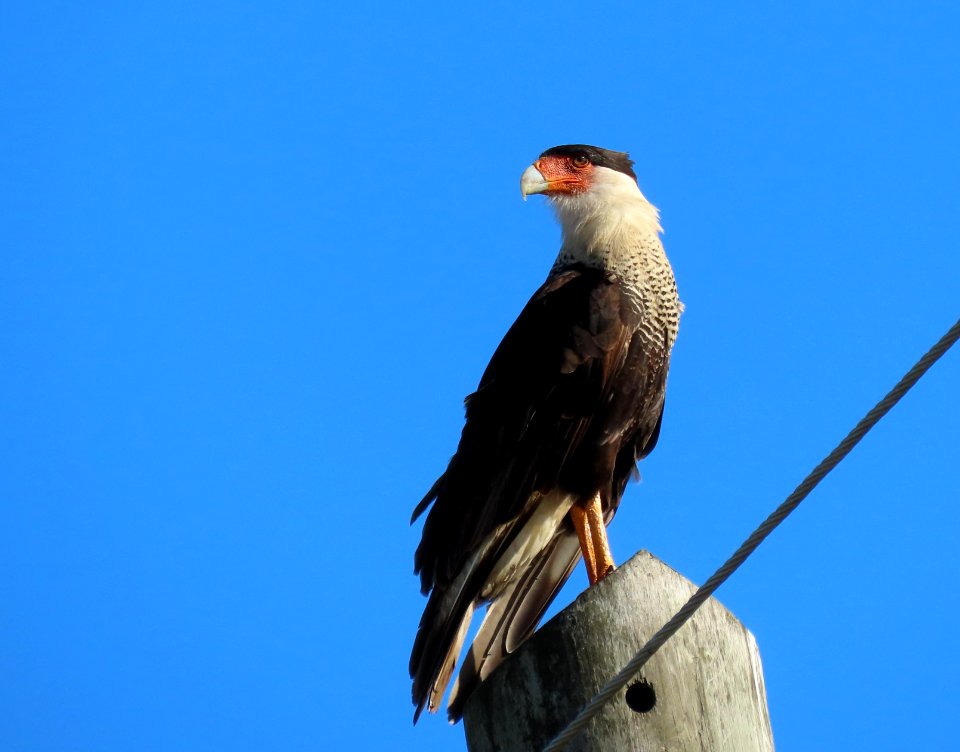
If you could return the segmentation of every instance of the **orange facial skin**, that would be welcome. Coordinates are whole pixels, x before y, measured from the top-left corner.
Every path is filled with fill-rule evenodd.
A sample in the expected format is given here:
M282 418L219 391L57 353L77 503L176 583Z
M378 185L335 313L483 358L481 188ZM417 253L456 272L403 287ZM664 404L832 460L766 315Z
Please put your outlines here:
M585 192L589 187L593 173L594 167L586 158L563 156L546 156L538 159L533 165L543 176L550 186L544 193L548 195L559 194L575 194Z

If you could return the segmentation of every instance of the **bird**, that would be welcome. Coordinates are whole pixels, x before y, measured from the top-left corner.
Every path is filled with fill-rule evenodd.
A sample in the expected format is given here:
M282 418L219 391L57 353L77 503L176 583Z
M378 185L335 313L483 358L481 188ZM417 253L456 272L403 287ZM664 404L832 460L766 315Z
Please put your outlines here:
M575 143L546 149L521 175L521 195L545 194L561 226L561 246L551 269L494 352L476 390L465 398L465 420L457 450L447 467L413 511L411 525L429 508L413 562L427 601L414 641L409 666L416 723L425 708L435 713L449 684L475 609L488 607L449 696L447 713L451 724L461 719L468 696L528 637L582 556L590 587L616 569L605 531L618 508L628 480L638 476L637 462L651 453L660 436L670 355L678 330L682 308L673 271L662 246L659 212L642 194L628 153Z

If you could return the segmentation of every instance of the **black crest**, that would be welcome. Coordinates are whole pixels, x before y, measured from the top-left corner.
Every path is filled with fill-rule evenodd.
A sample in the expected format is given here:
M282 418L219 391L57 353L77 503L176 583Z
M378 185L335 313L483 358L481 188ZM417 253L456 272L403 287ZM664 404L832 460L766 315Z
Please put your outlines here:
M555 156L576 157L584 155L593 165L608 168L626 174L636 181L637 177L632 167L634 163L630 158L628 153L615 151L589 145L576 144L570 145L555 146L542 153L540 157Z

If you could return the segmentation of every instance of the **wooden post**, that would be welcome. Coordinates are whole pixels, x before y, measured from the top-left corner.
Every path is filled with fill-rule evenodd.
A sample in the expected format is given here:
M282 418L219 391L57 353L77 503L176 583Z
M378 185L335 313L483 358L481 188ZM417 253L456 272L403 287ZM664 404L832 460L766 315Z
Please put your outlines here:
M696 586L646 552L640 552L615 572L579 596L576 601L540 629L492 674L474 693L465 707L464 724L469 752L539 752L555 737L608 679L615 675L691 596ZM601 752L771 752L774 748L758 648L752 635L717 601L711 598L649 661L640 674L655 690L655 706L646 712L634 711L628 704L644 697L643 687L631 690L632 684L611 701L566 750Z

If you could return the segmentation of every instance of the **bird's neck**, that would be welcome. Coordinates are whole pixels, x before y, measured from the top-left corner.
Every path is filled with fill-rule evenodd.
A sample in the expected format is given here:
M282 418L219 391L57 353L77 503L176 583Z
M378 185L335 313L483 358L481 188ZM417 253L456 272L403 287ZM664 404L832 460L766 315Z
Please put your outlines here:
M572 196L559 196L552 202L562 229L562 243L556 265L579 263L602 268L621 275L630 271L630 276L652 266L668 264L658 235L661 231L657 209L647 201L633 180L615 172L616 177L586 193Z
M659 238L661 230L656 208L645 199L633 180L624 175L624 180L611 180L598 191L594 190L575 196L561 196L553 201L562 229L562 245L553 269L579 264L602 269L618 278L643 312L645 330L664 332L668 349L676 338L682 306L679 300L674 275Z

